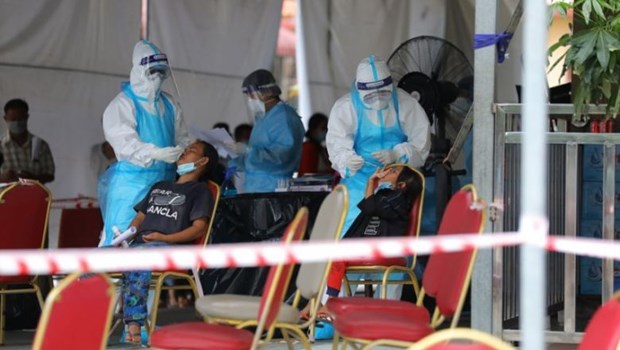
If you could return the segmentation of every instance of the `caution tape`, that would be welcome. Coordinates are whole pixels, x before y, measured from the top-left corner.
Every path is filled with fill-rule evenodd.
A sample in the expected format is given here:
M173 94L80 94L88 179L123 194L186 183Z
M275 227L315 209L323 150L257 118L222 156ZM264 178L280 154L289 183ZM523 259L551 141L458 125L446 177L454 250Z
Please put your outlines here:
M210 245L205 248L189 246L177 246L165 248L128 249L114 248L46 250L4 250L0 255L0 275L62 274L76 272L117 272L137 270L151 270L155 271L200 268L221 268L256 267L286 263L298 264L326 261L330 259L342 261L368 259L399 257L415 254L422 255L472 250L476 248L486 248L512 246L526 243L524 235L513 232L481 235L471 234L414 238L348 239L337 242L329 241L314 242L302 241L285 245L279 242L272 242ZM583 238L572 238L549 236L544 246L548 250L594 257L620 259L620 242Z

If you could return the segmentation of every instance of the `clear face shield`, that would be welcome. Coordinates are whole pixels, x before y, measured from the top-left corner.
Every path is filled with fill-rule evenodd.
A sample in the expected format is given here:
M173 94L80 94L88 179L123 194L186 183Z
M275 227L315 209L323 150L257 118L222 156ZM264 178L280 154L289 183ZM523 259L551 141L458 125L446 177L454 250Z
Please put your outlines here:
M392 77L388 77L382 80L370 82L357 82L356 86L362 100L365 105L372 109L377 110L385 109L389 104L389 103L392 98L393 90Z
M168 63L167 57L164 53L159 53L142 58L139 64L145 68L145 76L150 80L154 80L159 77L162 81L166 79L170 76L170 69Z
M242 91L247 98L247 104L251 114L255 119L259 119L265 115L266 111L265 102L269 100L274 96L269 91L269 89L278 85L274 84L262 85L264 86L249 85L242 88Z

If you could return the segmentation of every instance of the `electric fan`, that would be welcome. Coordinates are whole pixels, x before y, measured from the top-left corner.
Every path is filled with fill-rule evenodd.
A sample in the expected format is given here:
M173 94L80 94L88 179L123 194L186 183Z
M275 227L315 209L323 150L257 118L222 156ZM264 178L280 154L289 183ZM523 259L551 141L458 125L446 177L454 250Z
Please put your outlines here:
M410 39L402 44L392 53L387 62L397 86L418 100L428 117L433 129L430 154L423 169L428 183L425 201L425 210L435 211L435 222L426 214L422 224L422 229L433 233L442 217L452 192L452 176L465 174L463 170L453 171L447 156L463 125L473 100L473 69L463 52L450 43L442 39L429 36L421 36Z
M410 39L403 43L392 53L387 62L397 86L407 92L417 100L425 110L434 131L431 149L431 159L443 159L450 149L462 125L472 103L473 95L473 68L462 51L450 43L440 38L429 36L421 36Z

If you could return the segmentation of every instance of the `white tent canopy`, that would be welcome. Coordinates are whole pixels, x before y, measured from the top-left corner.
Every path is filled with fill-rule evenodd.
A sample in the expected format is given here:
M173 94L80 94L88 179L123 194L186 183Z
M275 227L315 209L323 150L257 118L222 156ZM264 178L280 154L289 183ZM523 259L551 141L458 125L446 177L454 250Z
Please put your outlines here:
M26 99L31 108L30 130L49 142L57 165L56 180L49 185L56 198L95 194L96 180L89 166L90 146L102 141L101 116L108 103L119 91L120 82L127 79L131 64L132 47L139 38L140 22L140 0L0 0L0 101L3 105L10 98L20 97ZM167 53L174 71L186 120L189 126L208 130L217 121L226 121L232 126L250 120L239 88L243 77L254 69L271 67L275 52L282 0L180 0L176 1L150 0L149 38ZM399 44L413 36L428 35L444 37L462 50L473 62L474 1L418 0L393 0L365 2L353 0L301 0L301 13L303 17L311 111L329 112L334 101L349 89L357 64L364 56L375 54L386 59ZM520 42L517 35L511 46L511 58L498 68L498 101L515 102L514 84L520 79ZM498 32L504 29L517 0L503 0L498 19ZM174 94L174 86L168 81L164 88Z

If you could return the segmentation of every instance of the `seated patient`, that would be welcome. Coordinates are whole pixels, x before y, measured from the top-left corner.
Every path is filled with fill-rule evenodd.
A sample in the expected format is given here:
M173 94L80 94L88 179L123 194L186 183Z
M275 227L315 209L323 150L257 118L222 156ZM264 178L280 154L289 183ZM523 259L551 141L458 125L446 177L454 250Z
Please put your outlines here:
M407 234L411 208L415 200L421 195L422 185L417 174L409 167L402 165L394 165L388 168L379 169L369 178L364 198L357 204L361 211L345 234L343 238L382 237L388 237L403 236ZM329 297L334 297L338 295L341 287L342 280L346 272L346 262L333 262L328 277L327 288L321 301L324 306ZM302 310L301 318L307 317L307 310ZM324 313L324 309L320 308L319 314Z
M218 155L214 147L206 142L199 140L189 145L184 151L177 162L177 172L179 176L176 182L162 181L155 184L151 187L146 197L133 208L138 212L130 225L137 228L136 239L131 243L131 247L139 248L158 247L176 244L189 244L206 232L214 200L206 183L218 161ZM147 317L147 302L148 292L151 275L151 271L136 271L125 273L122 289L124 320L127 326L126 337L126 342L138 344L141 342L141 328L144 324Z

